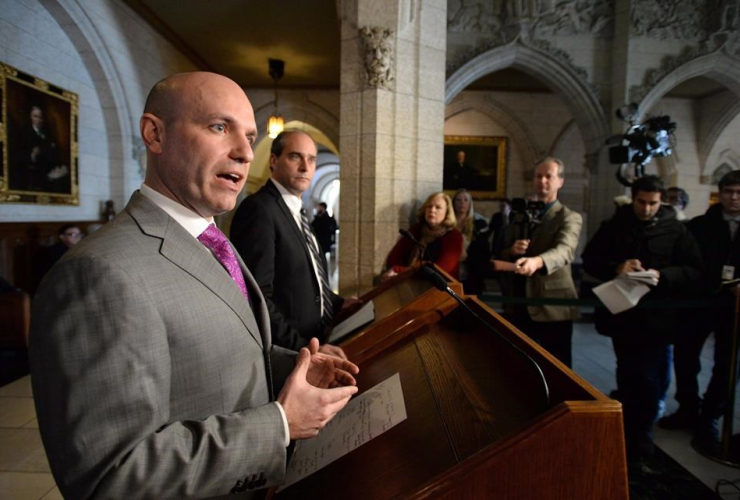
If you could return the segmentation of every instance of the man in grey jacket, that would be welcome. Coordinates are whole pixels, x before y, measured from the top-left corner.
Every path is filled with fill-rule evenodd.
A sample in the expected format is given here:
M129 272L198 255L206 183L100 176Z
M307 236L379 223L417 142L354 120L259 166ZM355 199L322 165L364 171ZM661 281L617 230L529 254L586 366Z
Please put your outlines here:
M557 196L564 183L564 163L556 158L548 157L539 162L535 170L535 185L537 200L545 204L538 217L531 235L524 233L522 224L510 224L506 229L501 257L515 263L515 276L511 283L510 294L529 299L576 299L577 295L571 272L570 265L574 258L582 226L582 216L559 203ZM572 362L571 347L573 322L578 316L577 308L571 306L531 305L526 307L507 308L508 315L515 325L570 368Z
M242 89L228 78L209 73L187 73L167 78L153 87L139 125L147 152L148 168L142 190L135 192L126 208L111 222L65 254L41 284L34 307L30 343L32 381L41 435L55 480L65 499L173 499L225 497L252 498L258 488L279 484L284 480L289 440L315 436L355 393L355 364L320 353L315 339L298 354L272 345L266 304L253 278L228 241L213 224L213 216L232 209L247 177L257 131L252 107Z

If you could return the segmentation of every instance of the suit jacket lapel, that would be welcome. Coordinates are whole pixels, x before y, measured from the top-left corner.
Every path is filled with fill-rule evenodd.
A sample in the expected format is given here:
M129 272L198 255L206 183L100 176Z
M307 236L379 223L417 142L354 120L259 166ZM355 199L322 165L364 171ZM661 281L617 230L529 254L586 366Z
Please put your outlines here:
M281 193L270 179L267 185L270 186L270 191L275 199L276 203L284 217L286 223L294 233L298 241L300 241L309 263L309 267L313 268L312 259L306 238L301 228L299 228L292 213L283 199Z
M253 314L240 291L224 268L208 250L179 224L153 203L137 192L133 196L126 209L139 224L144 233L162 240L160 251L161 255L182 269L209 289L229 306L244 324L250 334L259 345L264 345ZM258 293L255 286L247 286L251 297ZM243 262L239 259L243 272L245 268ZM251 284L255 283L250 274Z

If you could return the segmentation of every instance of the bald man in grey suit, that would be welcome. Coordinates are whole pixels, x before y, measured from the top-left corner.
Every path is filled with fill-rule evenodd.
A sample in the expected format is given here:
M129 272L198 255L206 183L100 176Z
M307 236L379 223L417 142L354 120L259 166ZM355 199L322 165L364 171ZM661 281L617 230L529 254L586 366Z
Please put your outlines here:
M198 240L216 215L232 209L247 177L256 130L252 108L242 89L228 78L208 73L189 73L162 80L149 95L140 128L149 157L145 182L120 215L66 254L44 279L34 303L30 349L33 388L42 438L54 477L65 499L154 499L217 498L234 492L228 498L252 498L259 488L280 484L284 480L289 440L313 437L355 394L355 364L319 352L316 338L298 354L272 345L268 313L257 283L236 254L245 289L208 248Z

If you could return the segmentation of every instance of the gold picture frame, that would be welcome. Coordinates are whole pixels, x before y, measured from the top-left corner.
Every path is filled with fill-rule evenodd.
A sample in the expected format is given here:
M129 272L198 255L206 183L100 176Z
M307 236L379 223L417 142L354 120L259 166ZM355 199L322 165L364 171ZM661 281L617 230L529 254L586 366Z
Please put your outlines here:
M443 189L451 195L461 188L467 189L475 199L497 199L505 197L508 137L486 136L454 136L445 136L444 143L444 174Z
M79 205L78 164L78 98L76 94L0 62L0 100L3 104L0 119L0 203L23 203L47 205Z

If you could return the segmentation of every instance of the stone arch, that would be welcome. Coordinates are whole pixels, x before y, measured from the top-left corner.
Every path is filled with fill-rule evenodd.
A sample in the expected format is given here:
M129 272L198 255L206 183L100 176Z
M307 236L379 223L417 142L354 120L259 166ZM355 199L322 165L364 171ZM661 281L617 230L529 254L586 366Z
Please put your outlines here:
M323 107L307 99L298 100L293 96L289 95L281 97L279 110L286 122L291 121L298 121L309 124L322 131L332 142L335 146L339 144L339 119ZM254 110L255 114L255 118L261 135L267 136L266 125L268 120L274 108L271 101Z
M516 43L492 49L470 60L455 72L446 82L445 102L450 103L454 97L476 80L485 75L509 67L516 68L540 80L556 91L563 99L579 127L588 153L596 153L603 147L604 139L608 134L608 125L602 108L596 95L586 82L570 68L547 53Z
M681 83L695 77L702 76L714 80L723 85L740 98L740 69L735 60L723 52L720 51L696 58L683 64L666 75L646 94L639 106L643 114L651 109L672 89ZM727 125L740 113L740 100L733 105L728 107L714 123L709 131L698 146L698 153L701 171L706 171L708 157L712 149Z
M474 105L463 100L455 100L445 108L445 121L461 113L469 111L476 111L482 113L500 124L510 133L514 143L519 144L519 152L522 158L522 163L528 167L534 168L534 164L540 156L544 156L544 152L539 148L534 138L525 124L517 118L516 114L505 105L494 99L488 98L484 100L476 100Z
M713 122L711 128L699 145L699 159L704 173L707 168L707 163L709 156L720 137L727 127L740 113L740 99L739 99L725 110L719 118Z
M132 140L136 132L131 130L132 119L121 80L112 58L97 28L83 7L75 0L40 0L40 2L57 22L77 50L93 80L103 113L108 141L110 190L111 198L125 204L127 193L125 183L125 162L128 152L134 159L139 154Z
M696 58L683 64L666 75L652 88L648 92L639 104L639 108L643 113L653 108L662 97L679 84L692 78L700 76L710 78L725 86L740 97L740 68L735 59L722 52L717 52Z

